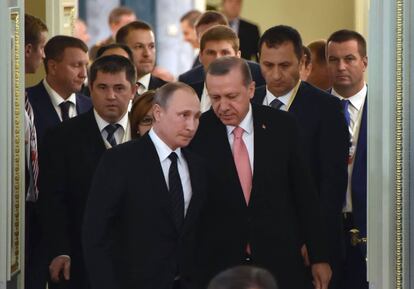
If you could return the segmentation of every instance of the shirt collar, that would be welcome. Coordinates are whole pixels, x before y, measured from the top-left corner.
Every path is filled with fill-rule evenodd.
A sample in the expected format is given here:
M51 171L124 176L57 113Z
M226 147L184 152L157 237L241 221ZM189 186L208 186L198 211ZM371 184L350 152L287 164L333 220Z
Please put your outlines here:
M268 105L276 98L284 104L282 105L288 106L289 103L292 96L292 92L294 88L288 92L284 95L277 97L275 96L269 91L267 85L266 88L266 101Z
M71 94L66 100L57 93L47 82L46 78L43 79L43 84L46 90L50 96L53 106L57 107L58 106L62 103L66 101L68 101L75 105L76 105L76 94L74 93Z
M102 132L108 124L111 124L105 120L99 115L95 109L94 110L94 115L100 132ZM126 132L128 124L128 113L125 113L123 117L118 121L115 123L121 125L122 129L123 127L124 132Z
M137 83L138 81L144 88L144 89L148 90L150 80L151 76L151 74L149 73L145 75L139 79L138 79Z
M149 132L149 135L155 147L160 160L160 162L162 162L168 158L169 156L173 151L156 133L152 127ZM177 155L179 161L182 157L181 148L178 148L174 151Z
M253 120L252 109L251 105L249 105L249 109L244 119L242 120L238 126L242 128L247 134L251 134L253 131ZM230 135L233 131L235 128L235 126L232 126L228 125L226 126L228 135Z
M352 105L354 107L359 111L362 107L364 103L367 92L367 87L366 83L365 83L362 89L354 95L346 99L348 99ZM345 99L345 98L338 94L340 93L336 92L334 88L332 88L331 94L337 97L342 100L343 99Z

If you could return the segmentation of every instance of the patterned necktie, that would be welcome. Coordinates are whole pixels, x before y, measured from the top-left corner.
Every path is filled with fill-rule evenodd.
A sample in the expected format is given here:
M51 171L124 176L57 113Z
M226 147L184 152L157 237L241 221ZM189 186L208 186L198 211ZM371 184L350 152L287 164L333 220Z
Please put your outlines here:
M104 128L107 133L107 137L106 138L108 142L109 142L112 147L116 146L117 144L115 137L115 135L114 135L116 131L120 126L119 124L109 124Z
M272 101L271 101L269 105L270 105L270 107L277 109L279 109L284 105L283 102L282 102L277 98L276 98Z
M344 114L346 122L348 127L350 127L350 114L348 109L350 102L348 99L343 99L342 98L341 103L343 107Z
M171 200L173 217L178 229L180 230L182 226L184 219L184 196L183 189L180 176L179 174L177 161L178 157L176 153L172 152L169 156L171 163L169 170L168 180L169 184L169 189Z
M36 131L34 123L34 116L32 107L26 96L25 101L25 108L28 118L29 138L28 144L30 148L29 150L30 152L29 172L30 176L29 185L27 195L27 200L34 202L38 199L38 189L37 185L39 170L38 162L37 139Z
M71 105L70 101L65 101L61 103L60 102L59 106L61 110L61 113L62 121L65 121L69 119L69 113L70 103Z
M247 148L244 142L242 137L244 130L240 127L236 127L232 132L234 136L233 147L233 155L240 183L242 188L246 203L247 204L249 203L252 185L252 172L248 153Z

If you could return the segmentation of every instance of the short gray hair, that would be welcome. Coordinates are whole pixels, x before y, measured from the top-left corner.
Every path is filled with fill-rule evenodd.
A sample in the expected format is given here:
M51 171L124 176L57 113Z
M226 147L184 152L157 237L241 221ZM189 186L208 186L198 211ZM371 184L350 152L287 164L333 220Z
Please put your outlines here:
M176 91L182 89L182 90L186 90L190 92L195 95L196 95L196 93L192 87L184 83L180 82L171 82L166 84L165 84L156 90L154 97L154 104L157 104L164 109L167 108L169 100L174 93Z
M221 57L213 61L209 66L206 73L215 76L221 76L226 75L235 68L239 69L242 75L243 79L243 83L247 88L252 82L252 77L250 69L247 62L244 59L232 56L224 56L226 57Z

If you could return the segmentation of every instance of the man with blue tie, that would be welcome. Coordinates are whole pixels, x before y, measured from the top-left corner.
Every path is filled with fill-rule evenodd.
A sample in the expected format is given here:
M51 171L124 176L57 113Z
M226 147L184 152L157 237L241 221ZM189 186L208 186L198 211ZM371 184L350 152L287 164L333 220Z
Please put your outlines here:
M261 70L267 85L257 89L253 101L257 103L287 111L295 116L298 121L303 145L314 182L316 186L319 198L319 203L325 223L328 229L330 260L333 272L330 288L336 288L340 272L339 266L342 249L342 217L341 213L347 184L347 157L349 141L347 128L341 105L338 99L300 79L300 69L303 65L304 60L301 36L297 30L289 26L279 25L269 28L262 36L259 43L259 59ZM306 248L303 246L303 254L306 261Z
M45 57L44 62L46 77L36 85L27 89L27 95L33 109L35 126L36 127L38 144L42 145L43 138L47 130L54 127L59 123L89 110L92 105L90 99L85 96L78 93L81 89L84 82L87 76L87 67L89 60L87 52L88 48L85 43L79 39L69 36L59 35L51 38L46 44L44 48Z
M327 58L329 71L333 84L331 93L342 101L350 135L350 146L348 160L348 183L345 201L343 207L343 219L345 239L344 281L344 289L365 289L369 287L366 278L366 266L367 206L367 86L364 79L364 73L367 69L368 61L366 50L366 42L363 36L352 30L340 30L333 33L327 41Z
M87 112L64 122L45 134L43 147L44 152L41 156L41 169L40 184L41 194L39 201L47 243L49 268L52 283L49 287L66 283L64 288L83 289L89 288L84 264L81 243L81 231L84 209L88 196L93 175L101 157L106 150L116 145L130 140L131 136L127 108L136 91L136 69L130 60L124 57L116 55L98 57L91 66L89 79L93 108Z

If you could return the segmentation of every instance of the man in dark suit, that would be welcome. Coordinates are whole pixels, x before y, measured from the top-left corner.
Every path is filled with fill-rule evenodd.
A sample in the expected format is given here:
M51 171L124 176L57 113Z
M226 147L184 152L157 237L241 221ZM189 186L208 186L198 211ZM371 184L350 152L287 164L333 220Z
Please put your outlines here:
M181 83L169 83L157 90L154 99L154 109L153 113L155 121L151 130L139 139L117 147L105 153L95 173L86 210L83 231L84 254L92 289L122 289L137 288L144 289L155 288L159 289L188 288L193 265L194 233L200 210L205 198L206 182L205 170L200 159L185 148L197 130L200 115L199 100L191 87Z
M344 112L346 117L351 138L351 145L349 150L348 167L348 186L346 192L346 197L343 208L345 244L346 251L343 265L344 271L344 289L365 289L369 287L366 278L366 248L367 226L367 86L364 79L364 74L368 64L368 60L366 52L366 42L363 36L354 31L346 30L340 30L333 33L327 41L327 57L329 73L333 82L331 93L339 98L344 106Z
M267 86L258 89L253 100L256 104L261 104L288 111L294 115L299 123L302 141L320 201L323 216L329 232L329 243L330 259L333 275L330 288L337 288L340 270L339 265L343 250L341 223L342 219L342 209L347 183L347 158L349 143L348 132L341 105L338 99L300 80L300 69L303 64L303 49L300 34L292 27L280 25L268 29L262 36L259 43L259 59L262 73L266 80ZM303 253L306 258L306 251L304 246Z
M46 77L36 85L27 89L27 95L33 110L38 142L40 147L47 130L56 126L61 122L87 111L92 107L90 99L78 93L81 89L87 75L88 56L87 54L88 48L82 41L76 38L68 36L59 35L50 39L47 43L44 49L45 55L44 64L46 73Z
M258 51L257 48L257 44L259 40L260 35L258 26L243 19L240 16L242 5L242 0L222 0L222 11L227 18L229 22L230 26L237 34L240 40L241 57L248 60L256 60Z
M182 32L184 41L188 42L190 44L194 51L196 56L192 65L192 69L193 68L200 65L201 64L199 60L198 54L199 48L199 39L197 36L195 25L198 19L202 14L199 10L193 10L189 11L183 15L180 19L180 25Z
M213 109L203 114L198 131L190 147L208 160L209 188L207 200L197 232L196 273L194 279L202 289L213 276L224 269L241 264L251 264L266 268L277 278L281 289L290 289L311 288L311 282L306 276L304 263L302 259L300 249L303 241L308 247L316 289L327 288L331 273L327 260L325 237L316 194L307 164L303 158L296 122L289 114L266 107L249 103L254 93L254 86L248 66L244 60L234 57L222 57L211 63L207 71L206 82Z
M150 25L142 21L134 21L122 27L118 32L116 36L116 41L119 43L126 44L132 50L137 74L138 95L142 95L146 91L155 89L160 87L166 83L165 81L151 74L153 73L156 60L156 50L154 34Z
M205 31L202 35L200 42L200 52L199 57L203 67L198 67L183 75L178 79L182 80L194 88L201 101L201 111L203 112L209 109L211 105L207 92L204 79L205 72L212 61L220 57L227 56L233 56L240 57L239 40L237 36L233 30L227 26L221 25L215 25ZM260 66L256 63L250 62L248 63L253 75L253 80L259 84L257 85L263 85L264 81L260 71ZM192 82L190 78L193 78L197 82ZM195 79L199 77L200 75L202 79Z
M65 288L71 288L75 289L89 288L86 275L81 244L81 232L84 210L94 172L104 151L116 144L130 140L131 136L127 110L129 103L136 91L136 74L134 65L127 59L121 56L112 55L99 58L91 65L90 74L91 96L94 108L86 113L64 122L46 135L43 147L45 151L42 155L41 164L42 172L40 185L42 193L39 201L44 223L46 238L48 242L49 269L52 281L62 284L66 283Z

